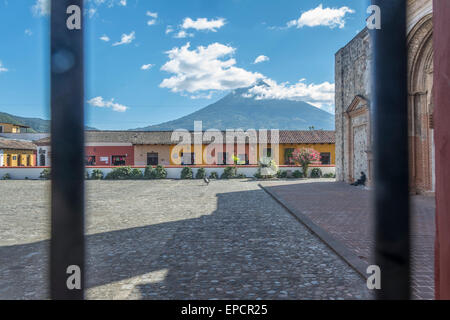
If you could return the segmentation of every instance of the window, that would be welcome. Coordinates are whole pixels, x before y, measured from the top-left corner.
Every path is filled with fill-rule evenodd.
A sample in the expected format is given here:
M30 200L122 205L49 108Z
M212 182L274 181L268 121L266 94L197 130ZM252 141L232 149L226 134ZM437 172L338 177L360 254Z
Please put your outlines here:
M271 148L264 148L263 151L263 157L272 157L272 152Z
M126 156L122 155L115 155L117 156L112 156L112 165L115 166L122 166L126 164Z
M328 151L328 153L320 153L321 164L323 165L327 165L331 164L331 155Z
M226 152L220 152L218 153L217 164L220 165L226 165L227 163L227 159L228 157Z
M96 164L96 157L94 156L87 156L85 161L85 165L90 166L95 166Z
M0 126L0 133L3 133L3 126Z
M286 148L284 151L284 164L286 165L293 164L293 163L292 159L291 161L292 155L295 149L293 148Z
M158 153L147 153L147 165L158 165Z
M184 165L191 165L195 164L195 154L193 153L183 153L182 151L181 156L182 160L181 164Z
M239 154L238 156L239 160L237 164L242 165L247 165L249 164L248 155L246 154Z
M45 156L46 155L42 154L40 156L40 166L45 166Z

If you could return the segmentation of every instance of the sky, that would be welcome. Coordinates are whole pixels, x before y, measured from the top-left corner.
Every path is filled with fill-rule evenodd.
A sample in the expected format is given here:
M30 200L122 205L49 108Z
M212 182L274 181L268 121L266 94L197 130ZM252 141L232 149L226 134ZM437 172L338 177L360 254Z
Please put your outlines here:
M334 54L364 28L368 2L359 0L164 0L86 0L84 11L85 53L85 96L86 124L99 129L120 130L147 126L179 118L217 101L234 89L241 87L252 87L247 98L303 100L329 112L334 112ZM48 0L0 0L0 111L22 116L49 119L49 15ZM262 79L269 86L257 86Z

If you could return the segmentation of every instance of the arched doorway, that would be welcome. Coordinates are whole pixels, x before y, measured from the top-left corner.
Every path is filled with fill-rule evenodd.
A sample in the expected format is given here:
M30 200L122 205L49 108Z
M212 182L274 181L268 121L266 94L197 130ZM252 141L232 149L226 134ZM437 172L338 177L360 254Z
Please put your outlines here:
M408 130L409 142L410 163L409 167L410 173L411 192L420 193L434 191L434 156L433 123L432 119L433 111L432 95L433 81L433 72L432 15L430 14L421 19L414 27L408 35L408 91L409 95L408 112L408 120L409 126Z

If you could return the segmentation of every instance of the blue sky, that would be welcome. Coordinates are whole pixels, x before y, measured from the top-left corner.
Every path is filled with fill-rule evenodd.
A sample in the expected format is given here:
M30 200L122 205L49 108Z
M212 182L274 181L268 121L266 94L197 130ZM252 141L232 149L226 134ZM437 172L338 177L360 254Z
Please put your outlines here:
M174 119L190 113L216 101L235 88L254 85L261 78L271 86L254 87L251 92L253 97L260 99L282 99L303 100L331 112L334 106L334 53L364 28L367 2L359 0L276 0L151 0L88 0L85 7L86 69L86 121L88 125L103 129L126 129L146 126ZM0 40L0 111L22 116L49 118L48 79L49 18L45 0L0 0Z

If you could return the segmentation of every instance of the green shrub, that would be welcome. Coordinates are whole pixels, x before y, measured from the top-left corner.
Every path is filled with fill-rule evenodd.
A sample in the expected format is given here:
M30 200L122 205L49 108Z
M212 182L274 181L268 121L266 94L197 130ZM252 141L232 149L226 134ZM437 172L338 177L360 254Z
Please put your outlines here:
M261 167L260 169L259 167L254 175L255 178L257 179L261 179L263 178L261 174Z
M244 179L248 177L244 174L242 173L240 173L236 175L236 178L240 179Z
M266 179L276 177L278 170L279 172L278 167L276 163L273 158L268 157L264 157L259 160L258 165L259 163L259 174L262 178Z
M110 172L106 175L105 179L114 180L120 180L129 179L131 175L132 169L130 166L122 166L124 167L119 167L113 168L111 172Z
M303 173L299 170L295 170L293 173L293 177L299 179L297 178L301 178L303 177Z
M223 179L229 179L236 178L236 171L234 167L226 167L220 178Z
M219 177L217 172L211 172L210 176L209 174L209 179L218 179Z
M184 167L181 172L181 179L192 179L193 177L193 173L191 168L189 167Z
M149 166L146 167L144 171L144 175L143 175L145 179L154 179L154 175L153 171L154 171L153 167L149 165Z
M155 179L165 179L167 176L167 172L165 168L161 165L157 165L152 171L152 178Z
M10 174L8 173L7 173L3 175L2 180L10 180L11 178Z
M40 178L43 179L47 180L51 178L51 172L50 168L45 168L40 174Z
M195 178L198 179L202 179L206 177L206 170L203 168L199 168L196 173L196 174Z
M287 171L281 171L280 169L277 173L277 178L287 178Z
M323 174L323 178L335 178L335 174L331 173L325 173L327 174Z
M133 168L131 171L130 175L130 179L142 179L143 177L142 171L141 170L137 168Z
M93 169L91 175L90 179L91 178L93 180L102 180L104 177L103 171L99 169Z
M311 175L310 173L311 178L318 178L322 177L322 172L320 168L313 168L311 171Z

